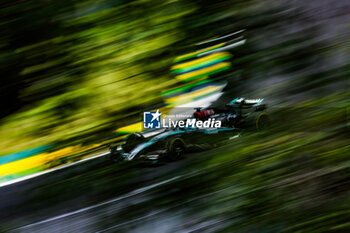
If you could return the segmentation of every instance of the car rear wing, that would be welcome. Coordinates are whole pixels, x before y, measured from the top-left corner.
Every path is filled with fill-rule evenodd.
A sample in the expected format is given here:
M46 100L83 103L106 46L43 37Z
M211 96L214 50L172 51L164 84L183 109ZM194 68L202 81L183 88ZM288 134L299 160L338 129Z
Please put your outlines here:
M255 107L257 111L258 111L262 110L266 108L266 104L263 104L264 99L263 98L253 99L252 99L240 97L234 99L229 103L225 105L228 107L246 108L250 108Z

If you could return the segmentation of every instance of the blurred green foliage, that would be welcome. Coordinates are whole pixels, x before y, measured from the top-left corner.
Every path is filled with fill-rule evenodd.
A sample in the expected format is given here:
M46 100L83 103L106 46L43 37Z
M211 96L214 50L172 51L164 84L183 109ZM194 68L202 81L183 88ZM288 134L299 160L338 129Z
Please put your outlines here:
M308 92L324 95L335 90L333 86L329 91L327 86L335 83L344 82L349 72L348 66L332 67L325 65L341 48L317 39L317 27L313 25L304 26L306 16L297 11L284 11L292 6L267 0L268 9L259 1L222 0L218 1L195 0L156 1L138 0L131 1L115 0L87 1L26 1L6 1L1 5L0 62L2 73L0 96L1 109L0 134L1 155L53 142L60 147L73 144L94 142L110 135L117 128L139 118L139 113L142 109L154 106L163 102L159 92L177 83L168 71L175 56L183 52L189 52L193 44L203 40L245 28L248 40L245 47L234 50L233 69L225 75L229 84L226 93L230 97L240 95L261 95L274 99L285 96L291 97ZM319 64L327 69L312 69ZM304 98L315 98L309 95Z
M127 3L122 1L86 1L82 3L77 1L57 2L38 1L34 3L25 2L11 3L2 9L4 27L3 48L8 51L1 64L8 69L9 76L4 78L6 85L2 85L2 103L5 102L1 130L2 153L19 150L48 142L65 140L75 144L89 137L98 138L101 132L105 137L118 127L118 121L138 112L136 110L155 105L162 101L157 93L174 82L168 74L168 68L172 63L171 46L185 37L181 33L182 18L196 10L196 6L188 1L157 1L132 1ZM7 105L19 107L14 109L7 109ZM13 55L13 60L7 59Z

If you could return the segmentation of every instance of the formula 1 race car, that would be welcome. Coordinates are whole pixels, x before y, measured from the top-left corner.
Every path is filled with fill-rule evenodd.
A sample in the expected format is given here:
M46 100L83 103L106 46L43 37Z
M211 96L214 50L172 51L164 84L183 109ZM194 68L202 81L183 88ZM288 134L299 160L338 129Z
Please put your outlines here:
M239 98L235 98L227 104L225 109L214 109L210 108L206 109L197 108L192 116L198 120L206 120L210 118L214 118L221 121L224 126L229 127L233 127L239 129L258 129L256 130L264 129L270 122L268 114L266 112L267 107L265 103L263 103L263 99L255 99Z
M114 162L127 161L140 161L152 164L156 164L164 160L177 160L181 158L185 152L199 150L203 150L211 148L238 137L239 135L235 129L231 128L198 128L194 127L188 128L180 128L178 127L174 129L149 130L141 133L134 133L128 136L123 144L110 147L110 157Z

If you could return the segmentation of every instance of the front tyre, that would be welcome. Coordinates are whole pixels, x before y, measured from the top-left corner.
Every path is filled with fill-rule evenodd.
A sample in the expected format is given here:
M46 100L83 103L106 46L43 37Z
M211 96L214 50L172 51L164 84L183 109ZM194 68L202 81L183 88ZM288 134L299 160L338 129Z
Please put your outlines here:
M121 153L117 151L115 150L117 149L111 149L110 152L109 158L112 162L117 163L124 160L124 159Z
M168 157L172 160L174 161L179 159L184 155L185 151L185 144L183 140L179 138L177 138L170 141L170 143L168 151Z

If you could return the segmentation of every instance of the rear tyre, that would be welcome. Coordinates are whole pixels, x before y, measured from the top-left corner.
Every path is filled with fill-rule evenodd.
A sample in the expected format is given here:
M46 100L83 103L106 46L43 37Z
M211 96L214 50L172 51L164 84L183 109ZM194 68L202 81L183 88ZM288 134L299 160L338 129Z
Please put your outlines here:
M257 130L264 130L270 125L270 121L269 116L265 113L263 113L259 115L256 121L256 126Z

